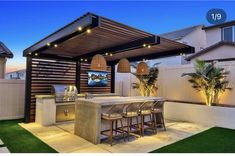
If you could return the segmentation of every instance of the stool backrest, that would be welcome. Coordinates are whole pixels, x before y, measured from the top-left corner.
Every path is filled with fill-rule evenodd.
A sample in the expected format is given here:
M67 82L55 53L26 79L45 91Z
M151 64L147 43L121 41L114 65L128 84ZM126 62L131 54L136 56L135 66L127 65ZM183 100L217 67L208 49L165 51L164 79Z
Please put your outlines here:
M126 113L126 114L130 112L134 112L139 113L140 108L140 104L142 103L137 102L136 103L132 103L127 105L125 109L124 113Z
M126 105L122 104L118 104L116 105L112 105L106 112L106 114L110 114L109 115L117 113L118 114L122 114L123 112L124 106Z
M156 101L155 102L153 108L154 109L162 110L163 112L164 104L165 100L161 99Z
M150 110L151 111L153 109L154 101L146 101L142 103L140 107L140 111Z

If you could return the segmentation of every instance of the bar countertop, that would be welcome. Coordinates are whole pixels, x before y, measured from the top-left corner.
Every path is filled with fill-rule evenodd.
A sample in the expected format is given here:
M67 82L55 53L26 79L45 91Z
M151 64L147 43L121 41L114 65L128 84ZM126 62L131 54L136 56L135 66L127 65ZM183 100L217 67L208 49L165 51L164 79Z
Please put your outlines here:
M77 104L81 102L83 103L92 104L97 104L103 106L113 105L118 104L125 104L137 102L143 102L147 100L149 101L154 100L160 99L163 97L143 97L139 96L125 97L115 96L117 97L95 97L91 99L79 99L75 100L78 102L76 102Z
M55 95L51 94L41 94L43 95L38 94L40 95L35 95L36 98L41 99L54 99L55 97ZM91 94L95 97L105 97L114 96L118 96L119 98L119 95L114 93L107 93L105 94ZM77 94L78 98L84 98L85 96L85 94Z

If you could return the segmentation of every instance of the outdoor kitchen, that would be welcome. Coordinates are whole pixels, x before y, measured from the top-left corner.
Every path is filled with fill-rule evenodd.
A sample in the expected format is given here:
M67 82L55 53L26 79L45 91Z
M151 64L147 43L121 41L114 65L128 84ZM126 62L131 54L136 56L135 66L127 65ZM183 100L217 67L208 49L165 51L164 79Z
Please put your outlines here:
M155 135L159 129L166 131L164 116L164 105L165 99L157 96L147 97L138 96L132 97L126 97L115 93L115 80L117 78L115 73L131 73L131 62L137 62L136 74L141 76L148 75L150 71L148 66L143 59L152 59L165 56L174 55L178 55L183 52L188 53L194 52L194 48L187 45L169 40L153 34L142 31L108 19L91 13L88 13L80 18L25 50L23 55L27 58L26 83L25 116L25 122L34 122L43 126L48 126L59 125L66 123L73 123L73 133L78 136L94 144L100 144L104 138L108 140L109 144L113 146L113 139L117 136L123 140L136 138L145 136L147 131ZM83 44L75 44L79 42Z
M95 97L99 97L106 96L104 97L113 96L119 96L116 94L88 94L90 93L83 94L79 94L78 95L76 86L70 85L53 85L51 95L36 95L36 115L35 122L45 126L50 125L57 124L61 122L72 121L74 121L75 117L75 101L78 99L86 99L91 97L89 96Z

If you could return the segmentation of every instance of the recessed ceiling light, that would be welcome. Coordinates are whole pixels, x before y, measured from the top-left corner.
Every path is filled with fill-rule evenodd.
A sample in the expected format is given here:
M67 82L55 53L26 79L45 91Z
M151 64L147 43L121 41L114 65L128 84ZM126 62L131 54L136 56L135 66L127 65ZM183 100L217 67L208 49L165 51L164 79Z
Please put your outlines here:
M91 33L91 30L89 29L86 30L87 33Z
M82 27L80 25L78 28L79 31L82 31Z

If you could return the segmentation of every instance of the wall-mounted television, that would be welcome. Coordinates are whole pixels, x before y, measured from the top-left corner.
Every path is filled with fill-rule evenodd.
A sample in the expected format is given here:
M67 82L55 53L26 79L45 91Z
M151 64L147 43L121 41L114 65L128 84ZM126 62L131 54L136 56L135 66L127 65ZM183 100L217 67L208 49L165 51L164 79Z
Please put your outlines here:
M93 86L96 87L94 86L99 87L103 87L108 85L108 74L107 72L99 71L88 71L88 86L92 86L91 87Z

